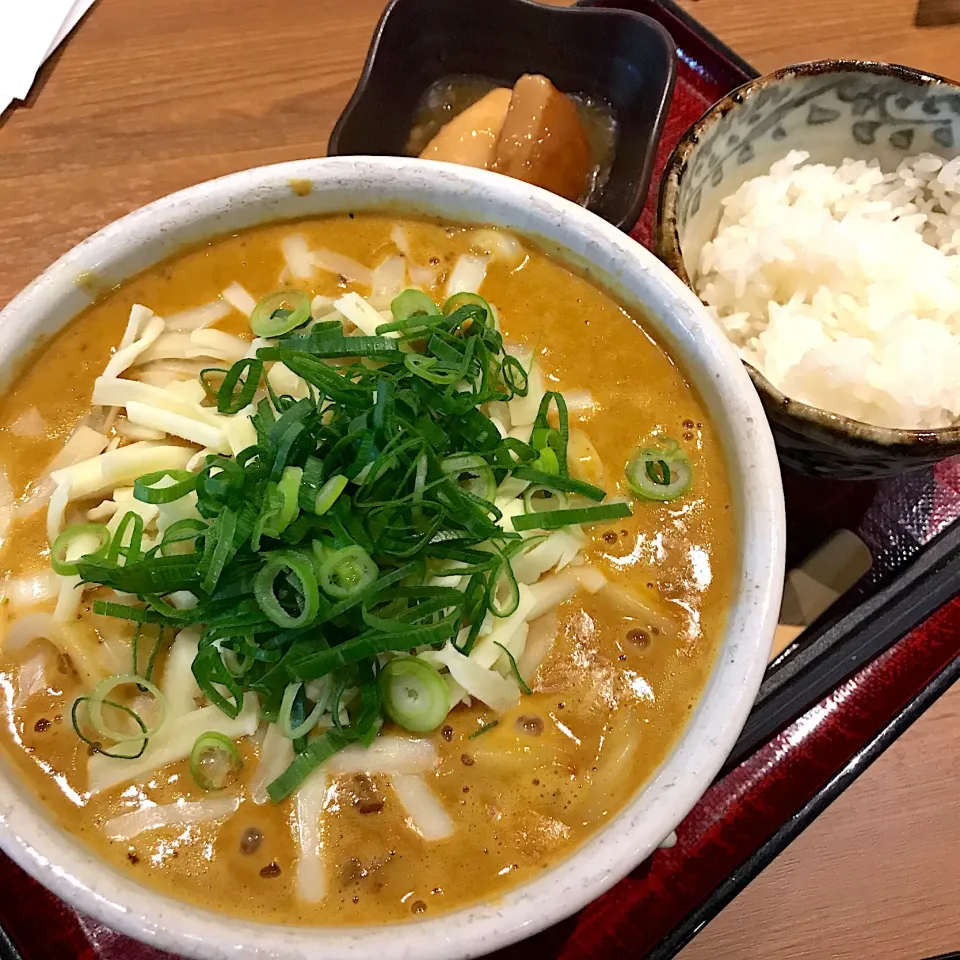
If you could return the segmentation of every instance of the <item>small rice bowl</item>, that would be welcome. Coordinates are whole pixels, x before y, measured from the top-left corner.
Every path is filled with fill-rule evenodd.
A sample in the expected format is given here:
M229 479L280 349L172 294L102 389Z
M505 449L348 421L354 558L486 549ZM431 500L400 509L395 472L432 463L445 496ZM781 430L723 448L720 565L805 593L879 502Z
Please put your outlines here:
M723 212L715 236L702 249L695 286L742 355L785 395L816 407L879 426L915 429L943 428L960 422L960 157L948 161L929 153L904 159L894 172L883 172L879 161L845 160L838 166L808 163L809 153L793 150L765 175L751 179L722 201Z

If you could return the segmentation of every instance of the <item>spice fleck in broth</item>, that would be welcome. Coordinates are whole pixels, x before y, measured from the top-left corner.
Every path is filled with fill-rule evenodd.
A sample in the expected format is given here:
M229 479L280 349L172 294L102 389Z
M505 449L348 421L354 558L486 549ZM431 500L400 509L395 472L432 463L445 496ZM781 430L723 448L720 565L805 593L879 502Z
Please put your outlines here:
M635 315L545 253L500 231L352 214L258 228L189 251L120 286L40 348L0 404L0 457L18 505L1 554L6 576L1 671L5 703L4 749L56 819L127 876L173 896L234 915L289 923L356 924L414 918L493 898L555 865L621 809L666 757L702 691L720 642L737 556L723 459L709 416L679 370ZM395 375L367 420L354 410L342 425L357 438L385 410L413 422L413 394L429 416L474 446L433 460L418 445L397 485L409 485L407 543L446 510L423 559L400 558L397 510L367 549L345 544L353 514L375 529L378 516L362 494L398 469L395 461L350 447L342 488L331 471L317 474L293 438L288 467L258 478L261 503L230 521L260 529L262 548L290 566L264 575L246 540L221 565L238 609L263 608L212 635L208 624L186 622L221 590L201 552L242 536L208 533L229 508L203 516L204 497L225 496L233 468L214 467L197 487L207 456L239 461L252 477L259 461L230 447L268 443L248 414L216 413L223 398L298 410L317 437L339 424L340 409L276 359L313 374L317 361L295 361L292 344L326 353L330 366L365 385ZM461 404L473 370L466 349L497 371L520 368L527 393L482 406L495 437L469 412L446 418L442 404ZM88 460L132 448L176 466L145 466L140 486L112 459L94 481L63 452L68 442ZM440 535L464 520L455 511L488 498L500 506L503 541ZM176 509L184 510L159 556L162 600L122 579L150 566ZM355 368L322 338L352 335L374 350ZM202 368L229 369L246 354L245 376L223 394L224 373L205 373L212 400L194 386ZM259 677L297 642L304 644L276 689ZM278 289L289 291L252 322L273 335L253 345L249 309ZM602 520L549 526L565 510L594 510ZM400 292L415 286L435 305L461 292L446 314ZM375 595L376 585L409 562L423 565ZM280 626L305 614L313 590L319 599L306 628ZM270 391L257 380L256 347L262 349ZM306 303L306 323L277 334ZM149 385L144 391L104 377L109 360L119 380ZM135 389L139 399L90 405ZM204 673L215 654L226 673ZM430 641L451 623L452 641ZM431 328L404 340L414 322ZM143 624L93 611L140 616ZM495 450L514 450L509 468ZM171 500L177 483L192 493Z

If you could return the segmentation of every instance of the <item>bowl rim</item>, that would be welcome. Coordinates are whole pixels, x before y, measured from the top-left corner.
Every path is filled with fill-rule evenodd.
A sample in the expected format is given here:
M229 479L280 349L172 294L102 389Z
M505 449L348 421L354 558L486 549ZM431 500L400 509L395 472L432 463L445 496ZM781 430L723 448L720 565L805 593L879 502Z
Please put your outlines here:
M660 22L638 11L623 8L592 6L551 6L535 0L494 0L506 6L514 6L527 9L541 17L622 20L630 20L642 23L663 46L666 56L667 72L656 108L649 142L644 152L644 160L633 182L629 204L615 220L608 221L628 234L635 226L646 203L656 161L657 150L665 125L676 82L677 68L677 48L673 37ZM351 156L340 152L339 141L344 129L366 94L368 85L377 67L377 55L391 15L412 0L390 0L382 13L372 36L361 73L353 92L334 125L327 143L327 156ZM456 0L462 4L470 0Z
M140 885L104 862L47 816L5 760L0 765L0 847L31 875L83 913L155 947L204 960L353 960L376 955L388 960L442 960L479 955L535 933L575 912L600 895L649 855L709 787L742 728L761 681L777 619L784 573L785 525L783 494L773 441L758 398L729 342L715 327L699 300L656 258L610 224L578 206L532 186L486 171L396 157L348 157L301 160L243 171L172 194L115 221L65 254L0 312L0 368L17 363L44 324L62 326L80 312L76 277L93 269L112 283L136 274L183 245L251 225L348 210L394 210L509 227L563 256L623 301L646 304L647 321L706 402L715 404L714 420L726 458L740 547L723 641L699 702L666 760L620 813L555 865L492 903L472 904L430 919L368 927L294 927L255 922L198 908ZM306 180L313 188L304 196L298 187ZM137 267L130 258L152 256Z
M862 59L820 59L789 65L749 80L730 92L708 108L702 116L689 127L669 156L663 171L658 198L654 232L654 251L690 289L697 293L684 264L676 218L681 180L692 153L708 129L730 111L746 103L749 97L774 81L799 76L816 76L837 72L851 72L898 78L918 86L945 85L960 91L960 83L945 77L900 64ZM918 429L883 427L832 412L786 396L760 371L746 360L742 360L754 385L762 397L765 405L776 418L790 417L832 438L867 449L876 448L908 448L915 451L923 448L960 446L960 424L938 429Z

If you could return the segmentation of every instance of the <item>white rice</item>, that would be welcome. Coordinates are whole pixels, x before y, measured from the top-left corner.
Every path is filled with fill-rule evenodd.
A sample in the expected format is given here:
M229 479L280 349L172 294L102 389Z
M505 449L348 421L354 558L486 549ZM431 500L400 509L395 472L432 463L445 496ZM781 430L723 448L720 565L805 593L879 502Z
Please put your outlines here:
M750 180L723 201L723 214L715 236L702 250L696 286L744 357L788 397L882 427L939 428L960 422L960 157L948 161L928 153L906 158L893 173L883 173L878 162L844 160L840 167L807 163L808 153L794 150L763 175Z

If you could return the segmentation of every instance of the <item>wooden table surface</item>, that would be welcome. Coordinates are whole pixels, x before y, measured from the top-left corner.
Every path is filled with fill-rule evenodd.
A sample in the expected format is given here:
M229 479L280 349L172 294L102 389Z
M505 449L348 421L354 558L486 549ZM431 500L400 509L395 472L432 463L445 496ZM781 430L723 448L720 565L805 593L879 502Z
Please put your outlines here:
M43 71L28 103L7 113L0 127L0 305L75 242L135 207L194 182L258 164L322 154L331 126L354 86L382 0L230 0L100 0L88 18ZM682 953L684 960L749 960L849 958L913 960L960 946L960 802L953 772L960 759L960 688L947 695ZM687 8L762 71L803 59L843 55L899 61L947 75L959 73L960 25L916 29L914 0L687 0ZM959 0L926 0L945 7Z

